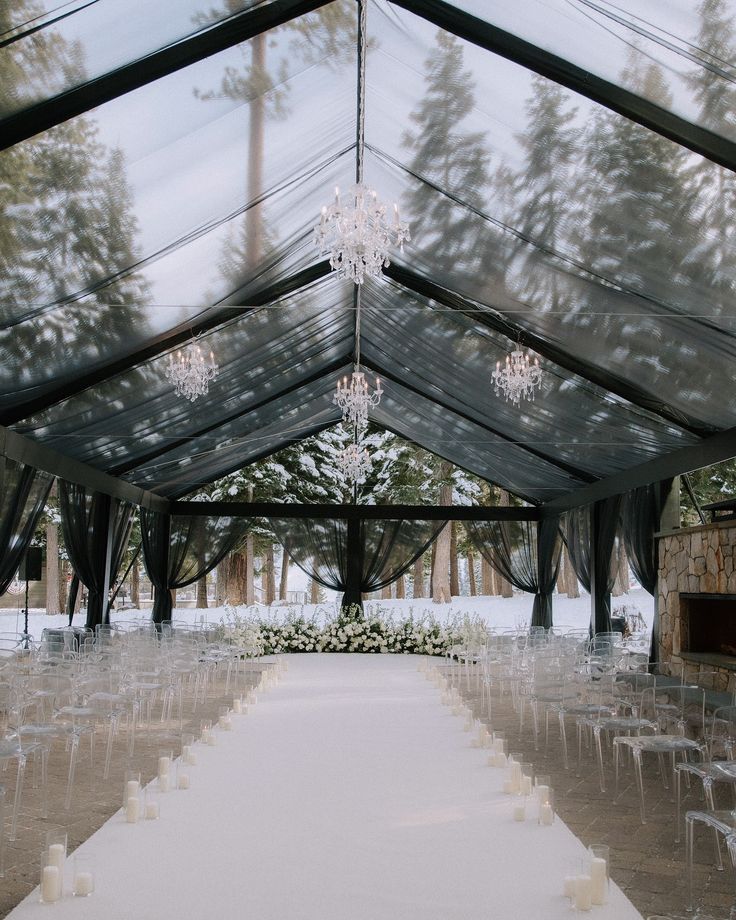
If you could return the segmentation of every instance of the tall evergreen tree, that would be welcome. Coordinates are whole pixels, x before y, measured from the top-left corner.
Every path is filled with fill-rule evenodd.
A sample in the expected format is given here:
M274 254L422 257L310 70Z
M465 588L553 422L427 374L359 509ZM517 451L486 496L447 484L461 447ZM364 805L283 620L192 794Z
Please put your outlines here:
M490 181L489 160L484 133L465 129L463 122L476 104L472 72L464 67L462 43L450 33L439 30L432 50L425 61L425 90L419 103L409 117L411 127L405 131L402 140L410 156L408 168L422 180L403 198L413 237L431 254L432 264L438 277L453 270L473 274L480 269L485 252L483 237L479 230L483 222L473 209L483 209ZM467 207L436 191L429 183L458 196Z

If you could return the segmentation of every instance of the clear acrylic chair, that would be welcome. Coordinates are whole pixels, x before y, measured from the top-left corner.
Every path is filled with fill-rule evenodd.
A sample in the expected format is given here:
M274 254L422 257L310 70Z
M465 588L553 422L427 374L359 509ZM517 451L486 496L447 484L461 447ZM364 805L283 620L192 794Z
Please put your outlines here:
M693 911L694 907L693 865L694 861L694 847L695 825L699 824L711 828L714 832L716 858L717 864L721 861L719 841L720 836L724 838L732 867L736 870L736 812L729 810L703 811L693 810L687 812L685 818L687 871L688 883L688 911Z

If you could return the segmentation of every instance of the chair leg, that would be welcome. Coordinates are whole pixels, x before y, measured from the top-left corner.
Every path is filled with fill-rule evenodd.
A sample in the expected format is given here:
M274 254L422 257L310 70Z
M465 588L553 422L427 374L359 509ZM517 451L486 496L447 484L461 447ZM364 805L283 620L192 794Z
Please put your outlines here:
M646 823L644 789L642 767L642 752L635 748L633 752L635 769L640 800L640 816L642 825Z
M593 730L599 769L600 786L601 792L605 792L605 777L603 759L601 735L601 731L600 727L595 727Z
M9 840L14 842L16 838L18 816L22 791L23 779L26 763L25 757L19 757L17 763L17 768L15 792Z
M687 869L688 895L688 902L687 911L692 912L694 907L693 902L693 841L694 821L686 819L685 827L686 831L686 847Z
M569 765L567 744L566 731L564 717L564 711L561 710L558 715L558 718L560 730L560 736L562 744L563 756L563 765L565 770L569 770Z

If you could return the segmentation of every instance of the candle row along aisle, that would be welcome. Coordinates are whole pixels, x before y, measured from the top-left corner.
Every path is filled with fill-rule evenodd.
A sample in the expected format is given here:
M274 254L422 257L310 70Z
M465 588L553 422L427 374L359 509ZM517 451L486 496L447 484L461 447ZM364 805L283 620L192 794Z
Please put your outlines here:
M541 826L551 826L555 821L554 796L549 776L535 775L533 765L525 761L522 754L508 751L508 741L502 733L494 732L490 726L475 718L473 711L465 702L458 687L453 684L452 674L448 675L433 660L422 657L417 668L440 692L441 703L450 709L452 715L463 719L463 732L477 732L469 744L473 748L489 749L487 760L488 766L505 770L501 793L512 797L512 819L516 822L524 822L531 817ZM575 858L569 872L563 877L562 894L569 899L573 909L579 912L587 912L608 902L609 895L610 861L609 847L602 845L592 845L581 855Z

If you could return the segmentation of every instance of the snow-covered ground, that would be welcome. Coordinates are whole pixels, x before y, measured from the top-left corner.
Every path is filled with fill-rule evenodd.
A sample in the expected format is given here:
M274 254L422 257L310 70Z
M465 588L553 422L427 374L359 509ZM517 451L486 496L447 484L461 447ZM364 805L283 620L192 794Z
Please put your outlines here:
M491 627L512 628L529 620L533 601L532 595L518 593L511 598L491 597L458 597L449 605L436 605L427 600L391 600L365 602L368 610L378 607L392 611L398 616L412 614L415 618L429 614L442 621L451 620L466 614L481 616ZM583 628L588 625L590 617L590 597L583 593L578 599L569 599L564 595L554 596L554 621L556 625ZM614 609L625 606L638 609L650 629L653 617L653 598L641 588L617 598L611 598ZM174 612L174 620L190 623L219 623L225 614L224 608L195 609L191 608L177 608ZM29 613L29 632L36 639L40 639L44 627L61 627L67 624L67 617L63 615L47 616L43 610L31 609ZM22 609L0 612L0 633L19 632L23 629ZM112 612L112 622L150 617L150 611L125 610ZM271 608L259 607L259 615L278 619L286 615L286 605L275 605ZM302 611L305 616L310 616L316 611L313 605L291 605L290 611ZM84 617L79 613L75 618L75 625L83 625ZM322 609L334 610L334 604L319 605Z

